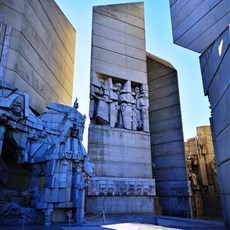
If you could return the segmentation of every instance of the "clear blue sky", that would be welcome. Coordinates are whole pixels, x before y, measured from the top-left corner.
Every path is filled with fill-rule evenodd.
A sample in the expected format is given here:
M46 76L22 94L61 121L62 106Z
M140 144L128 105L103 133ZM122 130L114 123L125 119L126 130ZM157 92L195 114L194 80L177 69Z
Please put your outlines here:
M147 51L157 56L170 62L177 69L178 73L180 96L181 105L184 136L185 140L195 135L195 127L205 125L209 125L210 112L208 99L204 96L203 91L202 80L199 65L199 54L188 50L173 44L169 5L169 0L144 0L145 18L146 48ZM79 103L79 111L88 116L89 104L89 88L90 66L91 44L92 14L92 7L98 5L114 4L134 2L133 0L55 0L76 30L77 32L75 59L75 70L74 81L73 98L78 97ZM87 120L84 139L84 144L87 145L87 126L90 120Z

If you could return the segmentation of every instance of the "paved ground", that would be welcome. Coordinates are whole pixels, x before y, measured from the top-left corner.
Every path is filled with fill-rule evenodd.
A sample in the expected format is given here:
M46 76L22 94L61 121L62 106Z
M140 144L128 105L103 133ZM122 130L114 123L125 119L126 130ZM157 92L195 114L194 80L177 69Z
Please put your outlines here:
M219 221L203 220L191 219L171 217L161 216L153 216L149 214L144 215L115 215L105 216L104 219L102 215L97 217L87 216L86 219L86 223L80 226L64 224L56 225L51 226L53 227L35 226L18 226L0 226L0 230L18 230L22 229L27 230L154 230L173 230L177 229L186 230L225 230L230 229L225 226L223 222Z

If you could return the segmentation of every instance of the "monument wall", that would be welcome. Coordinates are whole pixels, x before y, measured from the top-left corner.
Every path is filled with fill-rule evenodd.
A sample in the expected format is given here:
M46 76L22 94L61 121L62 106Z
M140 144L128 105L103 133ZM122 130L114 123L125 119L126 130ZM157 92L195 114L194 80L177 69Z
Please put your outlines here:
M201 126L196 128L196 136L187 140L185 143L185 154L187 167L187 171L189 178L191 182L192 194L191 201L192 207L193 217L198 218L204 218L206 217L219 219L222 217L220 196L216 163L215 159L213 143L211 130L210 126Z
M30 105L36 112L40 113L44 110L47 103L51 101L67 105L71 105L72 99L75 43L76 32L68 20L54 1L42 0L34 1L0 0L0 55L1 59L0 68L0 78L1 78L24 91L30 95Z
M155 56L147 52L147 69L148 75L149 97L150 102L149 109L151 143L152 160L154 165L154 174L156 181L156 193L159 198L159 202L161 206L163 215L179 216L190 217L190 205L189 200L190 192L190 186L187 179L185 160L181 113L177 75L177 71L170 63Z
M230 92L229 61L230 60L229 51L230 38L229 33L229 25L230 9L228 0L206 1L193 0L187 1L179 1L171 0L170 2L174 41L177 44L184 47L198 52L201 54L200 59L200 65L204 89L204 94L209 97L211 112L211 126L214 144L217 166L224 220L226 224L230 225L230 188L228 179L230 164L230 118L229 114L230 106ZM180 38L176 38L178 33L180 34Z
M93 7L92 51L91 60L90 103L90 120L88 144L88 151L92 161L95 165L95 171L96 177L93 185L89 188L86 207L88 212L96 214L104 211L107 213L130 213L153 212L154 208L155 182L152 178L152 170L149 127L148 110L149 103L148 94L146 62L145 39L144 16L143 3L134 3L130 4L124 4L100 6Z

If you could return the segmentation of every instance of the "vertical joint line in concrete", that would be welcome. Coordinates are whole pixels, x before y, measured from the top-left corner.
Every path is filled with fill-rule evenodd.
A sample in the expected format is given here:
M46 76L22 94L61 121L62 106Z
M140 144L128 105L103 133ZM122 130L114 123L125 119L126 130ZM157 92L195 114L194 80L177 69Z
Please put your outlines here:
M4 40L2 51L0 62L0 79L3 79L5 74L5 69L7 62L8 55L9 51L10 41L11 39L12 27L7 25L6 28ZM0 20L3 18L0 14ZM2 22L0 21L1 25L0 27L2 27Z
M3 14L0 13L0 36L1 34L3 23L4 18Z

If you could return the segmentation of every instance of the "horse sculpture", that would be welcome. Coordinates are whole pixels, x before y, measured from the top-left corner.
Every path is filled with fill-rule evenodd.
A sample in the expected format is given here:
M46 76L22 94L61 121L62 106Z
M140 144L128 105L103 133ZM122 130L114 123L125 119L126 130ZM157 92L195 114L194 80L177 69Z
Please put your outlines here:
M37 117L29 107L28 96L20 91L10 84L0 79L0 157L1 155L5 136L13 145L17 155L19 164L29 164L32 168L32 174L30 186L28 190L33 196L32 204L35 210L42 210L44 213L45 225L51 225L52 214L54 210L71 210L75 215L75 219L77 223L82 223L84 216L84 191L87 184L87 178L94 177L93 166L82 143L85 121L86 117L81 114L78 110L77 99L72 107L54 103L49 103L44 113ZM42 177L44 180L42 189L37 189Z

